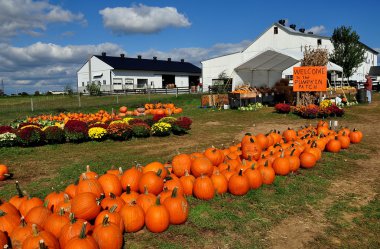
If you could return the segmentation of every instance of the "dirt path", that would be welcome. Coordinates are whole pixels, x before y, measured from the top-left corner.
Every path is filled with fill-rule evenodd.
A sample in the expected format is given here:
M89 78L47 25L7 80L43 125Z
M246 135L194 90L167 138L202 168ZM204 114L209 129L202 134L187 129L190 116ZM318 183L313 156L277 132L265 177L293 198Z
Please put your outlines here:
M374 185L375 182L380 180L380 175L378 167L378 159L380 148L377 139L380 138L380 133L379 129L375 129L373 125L380 121L380 116L375 113L369 114L365 112L370 108L367 106L362 106L363 112L360 116L364 119L361 123L354 126L361 129L365 135L364 142L375 146L376 150L363 149L363 153L373 155L368 159L355 161L357 169L348 176L334 180L331 184L328 191L328 197L322 200L314 207L309 207L309 213L299 216L292 216L284 220L269 231L267 239L271 248L290 248L294 249L299 248L305 248L311 242L320 235L324 233L326 228L331 226L325 215L327 211L331 208L334 203L338 202L348 195L354 196L353 200L349 202L350 206L359 208L364 206L374 199L378 192ZM343 218L348 222L352 222L356 215L345 211ZM337 234L332 240L335 245L339 246L341 242ZM372 108L378 107L379 102L373 104Z

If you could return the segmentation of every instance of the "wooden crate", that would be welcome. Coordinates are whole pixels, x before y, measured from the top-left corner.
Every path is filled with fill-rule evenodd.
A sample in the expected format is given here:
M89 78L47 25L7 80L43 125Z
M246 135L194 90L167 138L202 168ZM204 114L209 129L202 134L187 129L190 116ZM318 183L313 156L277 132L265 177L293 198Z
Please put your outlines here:
M201 105L202 107L213 106L228 104L229 104L228 97L228 95L226 94L215 94L213 95L202 95L201 100Z

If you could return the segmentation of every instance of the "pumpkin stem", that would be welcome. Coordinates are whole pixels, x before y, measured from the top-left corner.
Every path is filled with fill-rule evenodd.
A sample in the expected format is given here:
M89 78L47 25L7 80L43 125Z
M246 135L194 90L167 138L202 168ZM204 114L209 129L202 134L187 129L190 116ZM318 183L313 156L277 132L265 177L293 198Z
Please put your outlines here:
M24 195L21 189L18 181L15 182L16 186L16 189L18 193L18 197L20 198L24 197Z
M131 192L131 188L129 184L128 184L126 188L126 194L130 194Z
M20 222L20 226L22 227L26 227L27 225L26 221L25 220L24 216L21 216Z
M240 169L239 172L239 176L242 176L243 170L244 169Z
M60 216L63 216L65 212L64 208L61 207L58 213Z
M293 155L296 149L293 149L290 154L290 156L294 156Z
M88 164L86 167L86 172L91 172L90 167Z
M266 160L264 164L265 167L269 166L268 165L268 160Z
M86 237L86 232L87 222L84 222L82 226L81 231L79 237L81 239L85 239Z
M70 198L68 194L64 193L64 201L65 203L69 202Z
M109 195L111 199L116 199L116 195L114 193L110 192Z
M40 240L39 243L39 249L47 249L49 248L45 245L44 240Z
M100 204L103 199L105 199L105 195L102 193L98 199L96 201L97 205L101 205Z
M69 214L70 224L72 224L76 223L77 220L76 219L74 213L71 213Z
M45 200L43 204L44 207L47 208L49 203L49 200Z
M109 210L110 213L114 213L118 207L118 205L116 204L112 206Z
M5 216L7 214L2 210L0 210L0 217Z
M103 219L102 224L104 226L108 226L109 224L109 218L108 214L106 214Z
M174 198L178 197L177 196L177 193L178 187L174 187L174 189L173 189L171 197Z
M252 138L250 138L250 142L253 143L255 143L255 140Z
M35 235L35 237L39 235L39 232L36 224L32 224L32 232L34 237Z
M254 162L251 166L251 169L254 170L255 170L256 164Z
M158 169L157 173L155 174L158 176L160 176L162 172L162 169Z
M144 187L144 194L147 195L149 193L148 190L147 186L145 184Z
M123 170L122 167L120 167L118 169L119 171L119 175L122 175L123 174Z
M159 206L160 204L160 195L158 195L156 199L156 205Z
M189 173L187 169L185 171L185 176L189 176Z

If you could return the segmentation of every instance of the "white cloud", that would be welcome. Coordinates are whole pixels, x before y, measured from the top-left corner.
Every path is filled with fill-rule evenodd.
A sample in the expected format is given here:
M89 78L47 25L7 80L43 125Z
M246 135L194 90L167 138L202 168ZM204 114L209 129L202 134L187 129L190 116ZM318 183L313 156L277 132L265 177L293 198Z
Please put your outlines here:
M325 29L324 25L320 25L318 26L314 26L306 30L306 32L313 32L314 34L318 34L318 35L326 33L326 27Z
M54 44L38 42L26 47L16 47L4 43L0 43L0 78L4 79L6 92L11 93L27 91L32 93L37 90L41 91L54 90L62 90L65 85L69 83L76 89L77 71L85 62L90 54L100 54L105 51L109 55L113 55L117 56L121 53L128 54L120 46L112 43L105 43L96 45L62 46ZM156 49L152 49L131 55L134 57L139 53L145 58L151 58L156 55L160 59L166 59L169 57L175 60L185 59L186 61L191 62L198 66L202 60L221 55L240 51L247 47L252 41L245 40L238 43L219 43L207 48L198 47L182 48L177 48L167 51L161 51Z
M106 8L98 12L103 16L103 23L105 27L110 29L113 33L117 34L140 33L153 33L158 32L167 27L187 27L191 25L190 21L182 14L178 12L176 8L172 7L152 7L141 4L129 8L125 7Z
M163 51L152 49L138 53L142 55L145 58L151 58L156 55L159 59L173 58L171 59L176 60L184 59L200 67L200 61L214 57L222 55L241 51L247 47L252 41L246 40L241 41L243 42L235 43L218 43L210 47L206 48L197 47L181 48L176 48L169 51Z
M39 42L26 47L15 47L4 43L0 43L0 78L5 80L6 93L28 91L33 92L36 90L44 91L49 90L62 90L65 84L70 84L76 87L76 72L85 62L90 54L100 54L105 50L107 53L117 55L121 53L126 53L120 46L110 43L104 43L96 45L62 46L54 44Z
M75 14L68 10L66 10L59 6L51 4L47 1L19 0L0 0L0 31L2 38L12 37L20 33L23 33L35 35L46 30L48 24L52 23L61 22L65 23L77 21L83 24L86 22L82 13Z

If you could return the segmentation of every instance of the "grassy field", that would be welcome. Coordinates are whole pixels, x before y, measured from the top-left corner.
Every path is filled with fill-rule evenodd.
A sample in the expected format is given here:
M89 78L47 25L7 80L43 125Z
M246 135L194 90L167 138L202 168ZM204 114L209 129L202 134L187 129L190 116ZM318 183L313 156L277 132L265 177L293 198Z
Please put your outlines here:
M324 153L323 159L315 168L285 177L277 177L273 185L265 186L242 197L234 197L228 194L206 202L189 197L190 215L186 225L172 226L163 234L152 234L145 229L135 234L125 234L125 248L313 248L380 248L380 201L379 197L380 179L377 162L379 148L377 140L380 134L370 123L380 121L379 95L375 95L375 102L371 106L363 105L349 108L344 118L338 119L340 124L360 128L365 135L362 143L336 155ZM155 95L152 100L171 101L184 108L184 115L191 117L194 121L190 134L185 136L173 136L161 138L153 137L122 142L109 141L74 144L50 145L32 148L0 148L0 162L9 165L24 189L34 196L43 197L52 189L61 190L68 184L74 182L87 165L91 165L93 170L101 173L112 166L131 167L134 161L144 164L153 161L165 162L179 151L189 153L202 150L213 145L217 147L238 141L246 131L259 132L267 132L272 129L282 129L309 124L315 124L317 120L303 120L293 115L282 115L274 113L272 108L266 108L253 112L243 112L232 110L199 109L200 99L199 95L184 95L179 97L163 95ZM84 106L82 112L94 111L100 108L108 110L124 104L131 106L146 102L146 96L128 96L118 104L106 98L96 98L85 100L96 104ZM1 123L34 114L25 110L21 112L0 110ZM0 197L6 199L15 194L13 180L0 183ZM55 112L59 107L73 112L79 108L67 106L54 106L49 103L40 111ZM12 99L12 106L23 105L22 99ZM4 99L0 99L0 106L4 105Z

